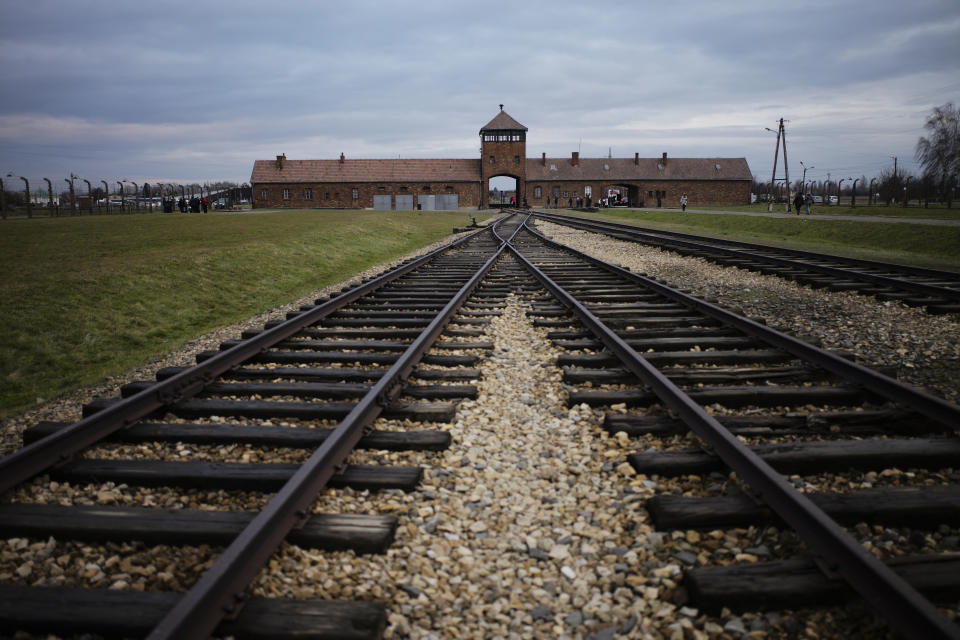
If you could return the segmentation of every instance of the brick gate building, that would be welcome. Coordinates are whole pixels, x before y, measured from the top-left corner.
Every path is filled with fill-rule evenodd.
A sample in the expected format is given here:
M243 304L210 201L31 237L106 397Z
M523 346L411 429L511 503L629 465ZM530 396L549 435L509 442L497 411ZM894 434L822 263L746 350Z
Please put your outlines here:
M516 179L516 202L534 207L582 205L623 202L631 206L678 206L680 196L686 192L690 205L730 205L748 203L752 176L745 158L669 158L665 152L658 158L640 158L638 153L632 158L580 158L576 151L568 158L526 157L527 129L502 110L481 131L481 159L351 159L342 154L335 160L293 160L281 155L274 160L255 160L251 178L254 208L292 208L455 209L460 207L487 208L491 178L506 176Z

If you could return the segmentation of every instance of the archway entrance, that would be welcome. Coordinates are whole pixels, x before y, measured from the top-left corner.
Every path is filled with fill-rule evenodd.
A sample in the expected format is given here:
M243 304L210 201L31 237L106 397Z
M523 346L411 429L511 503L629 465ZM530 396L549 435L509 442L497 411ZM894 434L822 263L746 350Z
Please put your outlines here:
M519 188L519 180L517 177L508 175L497 175L489 178L487 182L488 198L488 206L492 208L506 208L522 206L520 199L522 195Z

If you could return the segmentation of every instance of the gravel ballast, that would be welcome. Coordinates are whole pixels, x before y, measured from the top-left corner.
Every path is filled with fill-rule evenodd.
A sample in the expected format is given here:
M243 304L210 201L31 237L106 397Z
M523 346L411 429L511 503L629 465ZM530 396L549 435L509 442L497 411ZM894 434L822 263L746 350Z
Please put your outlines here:
M659 483L636 473L624 460L638 443L602 430L603 412L583 405L567 408L567 388L555 361L560 352L530 320L530 299L512 296L502 314L492 318L482 339L494 342L493 354L480 366L479 397L461 403L454 424L430 426L452 431L451 449L437 453L361 452L350 461L368 463L375 458L424 467L424 480L416 492L327 491L314 503L314 512L395 513L401 518L396 542L385 555L325 553L286 544L254 582L254 593L274 597L376 599L386 603L389 614L388 638L667 638L677 640L724 638L880 638L887 632L865 609L708 616L687 603L681 579L685 566L708 556L758 561L747 549L784 543L784 535L774 529L667 533L654 530L642 505L658 491L702 493L708 478L687 477ZM854 352L866 363L898 366L902 378L956 402L960 351L960 326L954 317L934 316L896 304L874 303L858 295L809 290L775 278L729 268L538 222L561 241L706 297L716 297L775 327L823 340L826 347ZM187 578L172 569L170 557L178 556L185 565L209 563L208 549L167 550L171 556L131 562L112 573L114 554L141 550L61 542L16 539L0 541L0 581L29 584L63 575L41 567L50 557L92 573L85 581L123 589L121 582L168 589ZM76 420L82 403L95 396L114 393L121 383L149 377L160 367L191 364L193 355L302 304L341 284L194 341L179 352L100 386L21 416L4 424L4 451L18 445L18 431L39 420ZM52 501L137 504L109 489L45 484ZM253 509L263 498L237 491L231 496L212 493L195 497L202 506L239 499ZM157 506L174 506L178 501L163 489L135 492ZM424 425L383 422L377 427L419 429ZM129 567L145 567L143 578ZM159 574L167 583L150 582ZM32 500L16 491L16 500Z
M960 318L956 315L931 315L920 309L895 302L883 302L855 293L818 290L776 277L733 267L722 267L701 258L684 257L677 254L538 220L535 227L546 236L603 260L662 281L669 285L689 292L696 297L720 300L725 307L738 309L749 318L764 318L768 326L808 339L820 340L824 349L852 352L861 363L870 366L894 367L900 380L924 388L954 403L960 402Z

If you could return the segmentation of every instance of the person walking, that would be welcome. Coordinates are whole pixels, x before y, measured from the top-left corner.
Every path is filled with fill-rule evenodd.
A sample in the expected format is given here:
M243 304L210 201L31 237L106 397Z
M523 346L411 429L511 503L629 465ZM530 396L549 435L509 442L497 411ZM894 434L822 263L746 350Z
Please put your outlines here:
M799 191L796 195L793 203L796 210L796 215L801 215L801 210L804 204L804 199L802 194Z
M683 212L685 212L687 204L687 196L684 192L680 198L680 202L681 206Z
M804 202L807 215L811 215L811 207L813 200L812 196L809 192L805 195Z

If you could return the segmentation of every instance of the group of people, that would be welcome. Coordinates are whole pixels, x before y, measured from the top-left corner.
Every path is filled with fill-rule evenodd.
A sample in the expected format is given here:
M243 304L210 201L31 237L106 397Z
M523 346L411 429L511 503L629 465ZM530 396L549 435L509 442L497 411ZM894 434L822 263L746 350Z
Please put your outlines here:
M811 215L811 206L813 202L812 196L808 192L805 196L802 193L798 192L795 197L793 202L797 215L801 215L801 210L805 205L806 214Z
M177 206L182 213L186 213L189 206L189 211L195 213L207 213L209 208L209 199L206 197L201 198L197 197L193 197L188 201L182 196L177 202Z

